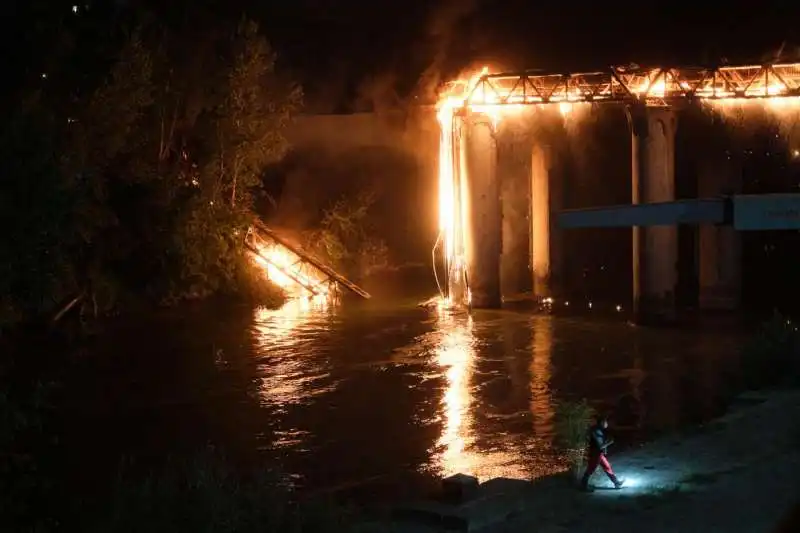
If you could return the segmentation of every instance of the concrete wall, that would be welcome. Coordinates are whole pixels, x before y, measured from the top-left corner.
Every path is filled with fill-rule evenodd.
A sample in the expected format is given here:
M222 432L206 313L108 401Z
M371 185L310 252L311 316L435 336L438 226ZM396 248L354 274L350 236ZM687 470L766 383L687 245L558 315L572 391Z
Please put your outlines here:
M358 113L342 115L300 115L289 126L286 133L287 138L293 147L323 147L329 150L345 150L359 147L376 146L396 148L415 154L423 160L437 154L439 130L434 108L417 108L414 112Z

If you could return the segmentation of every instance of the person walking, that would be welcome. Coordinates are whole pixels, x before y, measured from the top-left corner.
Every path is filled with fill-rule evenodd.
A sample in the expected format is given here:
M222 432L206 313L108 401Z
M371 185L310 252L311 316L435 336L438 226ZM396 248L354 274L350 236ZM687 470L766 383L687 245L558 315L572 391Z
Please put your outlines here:
M590 427L588 433L587 467L585 472L581 481L581 489L588 492L595 490L589 486L589 480L598 467L601 467L613 484L615 489L619 489L624 485L624 480L619 479L614 472L611 465L606 457L608 447L613 444L613 440L609 439L607 434L608 420L606 416L598 416L595 424Z

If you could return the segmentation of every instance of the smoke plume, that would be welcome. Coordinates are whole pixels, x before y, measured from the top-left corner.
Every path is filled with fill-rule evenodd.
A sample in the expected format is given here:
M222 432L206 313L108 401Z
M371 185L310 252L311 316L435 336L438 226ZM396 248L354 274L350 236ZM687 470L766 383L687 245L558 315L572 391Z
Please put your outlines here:
M442 82L448 56L453 44L458 40L458 25L477 10L477 0L442 0L430 13L426 26L427 54L427 65L420 75L413 93L414 97L427 101L435 99L437 89Z

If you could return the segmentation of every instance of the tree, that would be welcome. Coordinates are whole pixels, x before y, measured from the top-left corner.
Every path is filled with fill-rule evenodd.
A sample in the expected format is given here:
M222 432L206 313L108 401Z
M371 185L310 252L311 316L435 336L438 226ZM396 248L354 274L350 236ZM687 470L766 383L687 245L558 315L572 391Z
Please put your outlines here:
M217 128L218 149L216 156L218 179L214 199L221 190L229 191L231 207L243 202L249 207L251 198L248 191L259 184L265 167L283 157L287 150L288 144L282 133L292 114L301 105L302 93L298 86L285 82L276 75L275 68L276 56L265 39L259 35L257 23L243 19L234 37L233 48L235 61L227 79L227 94L220 107Z
M75 104L75 118L68 118L69 128L61 162L63 175L76 194L73 224L76 234L71 253L77 269L81 288L86 292L95 314L101 309L106 310L114 305L120 280L113 273L115 263L123 262L131 258L120 257L119 217L114 194L125 184L149 182L155 170L146 164L148 158L142 158L142 147L146 145L149 136L143 134L147 117L154 103L153 58L138 32L132 32L105 80L82 102Z
M306 233L306 247L346 275L356 279L361 279L376 271L389 267L388 249L384 242L372 233L369 223L370 210L375 202L375 194L369 190L365 190L352 197L341 197L326 211L318 227Z
M274 53L254 23L245 20L226 32L209 19L206 26L167 27L151 23L135 25L135 31L120 31L131 19L103 19L77 28L61 28L74 44L62 62L16 110L0 132L4 160L14 163L0 184L0 213L9 236L0 243L0 323L48 313L81 293L94 315L123 306L132 298L158 302L237 291L236 285L253 277L242 274L242 268L251 268L243 251L242 237L253 216L251 205L265 166L283 156L287 146L282 130L300 104L301 90L277 73ZM110 27L106 37L89 38L84 34L104 22Z
M230 42L232 66L222 77L218 103L197 122L208 121L208 128L197 127L199 131L213 132L213 141L189 143L206 148L190 156L197 161L198 188L178 221L179 228L174 232L173 249L178 250L180 265L179 283L189 296L200 296L220 290L238 279L247 279L236 273L246 264L240 240L254 215L251 210L253 189L259 186L266 166L284 156L288 145L283 133L292 115L301 105L302 91L298 86L282 79L275 70L276 56L254 22L242 20Z

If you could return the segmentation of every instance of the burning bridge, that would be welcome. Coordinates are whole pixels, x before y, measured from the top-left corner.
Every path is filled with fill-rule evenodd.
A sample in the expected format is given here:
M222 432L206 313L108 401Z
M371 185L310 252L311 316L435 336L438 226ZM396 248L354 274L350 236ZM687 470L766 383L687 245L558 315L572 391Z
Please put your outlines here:
M289 299L297 299L306 304L323 305L338 297L339 293L346 291L364 299L369 299L371 295L302 248L257 220L245 236L244 246L252 255L256 263L265 269L267 277L274 283L283 289Z
M733 186L722 177L704 187L710 198L675 202L675 151L676 109L697 102L718 107L746 101L761 101L763 105L777 107L800 106L800 63L710 68L615 68L591 73L545 73L532 71L492 74L485 70L472 78L451 83L437 105L441 133L439 157L440 235L434 252L443 256L444 274L439 270L440 289L452 305L467 304L484 309L501 306L500 276L505 234L516 231L505 222L500 189L503 177L498 156L499 133L508 119L548 106L568 115L576 107L589 104L608 104L625 106L631 139L632 206L566 212L551 216L558 207L558 182L551 176L555 154L550 146L535 141L527 148L527 212L530 258L536 297L551 298L552 280L557 267L558 227L633 227L633 295L636 316L672 315L677 278L678 242L676 224L702 224L700 270L707 278L707 300L722 286L733 295L739 288L737 229L800 227L800 217L770 218L769 213L798 213L798 195L722 198L723 193Z

